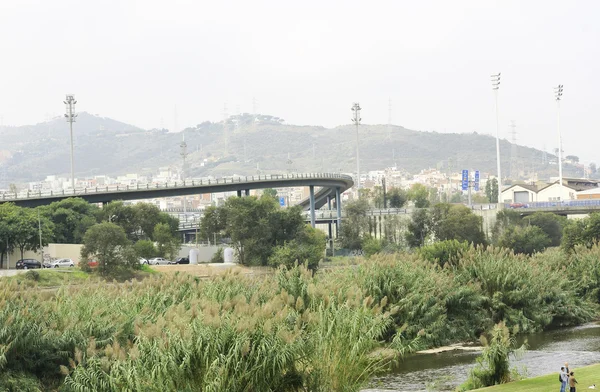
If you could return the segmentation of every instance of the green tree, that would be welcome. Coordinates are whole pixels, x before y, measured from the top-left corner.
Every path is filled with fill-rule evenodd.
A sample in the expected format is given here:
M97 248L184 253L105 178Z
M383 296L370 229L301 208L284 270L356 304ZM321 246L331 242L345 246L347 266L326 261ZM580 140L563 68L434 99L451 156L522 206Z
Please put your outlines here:
M39 214L39 210L28 208L21 208L9 223L14 225L14 244L16 248L20 250L21 260L24 256L24 250L30 250L35 252L40 249L40 231L41 237L42 245L47 245L53 234L53 223Z
M158 253L156 248L153 242L149 240L138 240L134 245L134 249L137 255L142 258L149 259L155 257Z
M199 234L200 238L207 239L210 243L215 242L216 237L221 237L221 233L226 229L226 208L218 208L214 206L210 206L205 208L201 222L200 221Z
M372 206L377 209L381 209L384 208L384 200L383 187L381 186L374 186L373 189L371 196L371 200L370 201Z
M155 205L148 203L138 203L131 205L126 204L121 201L114 201L104 206L99 215L102 221L107 221L118 225L123 228L126 233L129 240L135 242L142 239L157 241L153 236L156 225L162 223L168 227L172 236L176 236L178 231L179 221L177 218L163 212Z
M423 258L431 262L435 262L442 267L447 264L454 266L458 265L459 257L471 247L467 242L460 242L456 240L447 240L445 241L437 242L430 245L426 245L420 248L418 253Z
M418 209L413 212L411 221L408 225L407 230L405 234L407 245L411 247L420 247L424 245L429 237L431 232L431 221L429 215L426 210Z
M346 217L342 222L341 232L342 238L342 247L350 249L361 249L362 241L364 234L368 229L369 222L368 221L367 212L369 209L369 205L366 199L363 198L358 200L352 201L345 204Z
M154 228L152 237L157 243L156 251L160 257L168 258L172 260L176 257L180 248L180 243L178 237L173 236L171 229L168 224L164 223L158 223Z
M566 225L563 232L563 237L561 243L562 248L569 252L577 245L582 245L590 248L600 240L600 213L592 213L586 218L574 221L567 221Z
M487 198L490 203L497 203L498 199L498 182L496 178L488 179L486 183L485 192Z
M485 244L485 235L482 229L482 218L474 214L468 207L461 205L455 205L440 203L434 206L430 213L431 228L436 239L441 241L450 240L456 240L460 242L465 242L476 245Z
M281 246L276 247L269 259L269 265L274 266L285 266L289 268L293 267L295 263L306 264L307 268L313 270L317 268L319 262L322 258L324 254L326 243L326 238L324 233L305 224L297 233L296 238Z
M387 192L388 206L391 208L402 208L408 200L407 192L402 189L396 188L392 188Z
M271 188L267 188L263 190L262 195L265 196L270 197L274 199L277 199L277 190Z
M530 216L523 218L523 223L527 222L527 224L533 225L538 227L550 238L551 242L550 246L558 246L561 244L563 229L567 221L566 217L548 212L536 212Z
M52 222L54 226L54 233L52 241L57 243L80 244L87 229L98 222L97 219L100 209L95 205L91 204L80 198L69 198L54 202L46 206L39 207L40 213Z
M429 192L428 188L424 185L420 184L413 184L408 192L408 196L409 200L413 201L416 208L425 208L429 207L430 203L429 198Z
M504 231L510 227L515 226L519 226L523 224L522 216L518 211L510 209L503 209L496 214L496 221L492 230L492 243L497 244Z
M82 260L88 260L94 257L98 262L98 272L104 276L113 276L118 275L124 271L130 271L139 268L139 263L123 228L113 223L105 222L93 226L88 229L84 236L83 245L81 252L81 256Z
M2 203L0 206L0 267L4 267L4 261L5 257L8 253L12 252L15 246L16 227L15 225L16 217L22 209L11 203Z
M540 252L547 248L551 244L551 240L542 229L534 225L525 227L517 226L513 226L506 229L499 240L498 246L511 249L516 253L531 255L535 253Z

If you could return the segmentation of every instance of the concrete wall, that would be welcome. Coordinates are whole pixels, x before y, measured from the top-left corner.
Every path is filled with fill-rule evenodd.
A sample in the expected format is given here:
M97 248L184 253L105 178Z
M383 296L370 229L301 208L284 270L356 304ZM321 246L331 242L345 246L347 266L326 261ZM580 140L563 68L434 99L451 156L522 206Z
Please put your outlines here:
M198 249L198 263L204 263L202 262L208 263L217 252L219 248L218 246L200 246L197 248L190 246L182 246L178 254L178 257L189 257L189 253L191 249Z
M542 202L551 201L560 201L560 185L557 183L549 186L543 189L538 192L538 201ZM565 186L563 189L563 200L570 200L575 199L575 195L576 191L571 188Z
M43 248L43 259L47 261L63 258L70 258L77 264L80 258L80 253L82 245L78 244L50 244ZM17 249L9 255L9 268L15 268L16 261L22 258L19 250ZM40 252L25 251L23 255L23 259L31 259L42 260L42 253ZM6 268L6 256L3 261L2 268Z

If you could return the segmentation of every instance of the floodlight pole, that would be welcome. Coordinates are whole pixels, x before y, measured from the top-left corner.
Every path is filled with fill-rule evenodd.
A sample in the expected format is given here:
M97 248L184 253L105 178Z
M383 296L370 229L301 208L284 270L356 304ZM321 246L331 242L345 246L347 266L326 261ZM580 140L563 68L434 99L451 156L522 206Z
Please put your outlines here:
M360 114L361 107L360 107L359 103L354 103L351 109L354 113L354 116L351 121L355 124L356 128L356 151L357 173L357 187L358 195L360 198L360 175L359 152L359 127L361 119Z
M73 193L75 193L74 165L74 157L73 134L73 124L76 120L77 115L75 112L75 105L77 102L72 94L67 94L64 103L66 106L66 112L65 116L67 121L70 125L70 149L71 171L71 182Z
M501 194L502 184L501 169L500 154L499 131L499 124L498 101L498 93L500 82L501 73L491 75L492 87L494 91L495 97L496 126L496 143L497 165L498 187L498 196L497 203L501 203Z
M560 196L559 198L561 202L563 201L564 187L563 183L562 162L562 138L560 126L560 103L563 93L563 85L558 85L555 89L555 97L557 104L557 116L558 140L559 144L558 149L558 155L559 177L559 188Z

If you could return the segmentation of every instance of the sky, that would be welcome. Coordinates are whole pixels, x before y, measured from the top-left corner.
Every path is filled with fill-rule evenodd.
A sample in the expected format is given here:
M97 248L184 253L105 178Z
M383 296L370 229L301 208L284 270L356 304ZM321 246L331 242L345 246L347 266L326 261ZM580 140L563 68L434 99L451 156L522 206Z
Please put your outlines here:
M598 124L600 63L600 1L511 1L446 1L368 1L338 0L270 1L40 0L0 0L0 124L21 125L38 123L64 112L64 94L76 94L78 110L109 117L145 128L162 127L178 130L206 121L221 121L225 113L256 112L283 117L289 124L335 126L350 123L352 102L360 102L366 132L369 124L388 124L391 100L391 123L422 131L496 133L495 102L489 75L501 72L501 85L498 93L500 138L509 138L511 120L516 123L517 143L552 151L558 146L558 111L552 88L563 83L565 92L559 108L564 154L578 155L583 161L600 163Z

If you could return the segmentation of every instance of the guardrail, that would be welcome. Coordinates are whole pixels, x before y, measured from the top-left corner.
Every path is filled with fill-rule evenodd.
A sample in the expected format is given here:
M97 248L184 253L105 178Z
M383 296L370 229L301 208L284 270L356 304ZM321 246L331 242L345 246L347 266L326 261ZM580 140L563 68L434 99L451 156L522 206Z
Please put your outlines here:
M5 192L0 192L0 201L11 201L60 196L77 196L93 194L113 193L161 189L184 188L203 186L232 184L237 183L244 183L251 184L265 181L303 179L339 179L352 181L352 177L346 175L331 173L292 173L290 174L249 176L239 177L192 180L177 182L152 183L131 185L111 185L99 187L94 187L80 188L69 190L29 191L31 190L23 191L17 193Z

